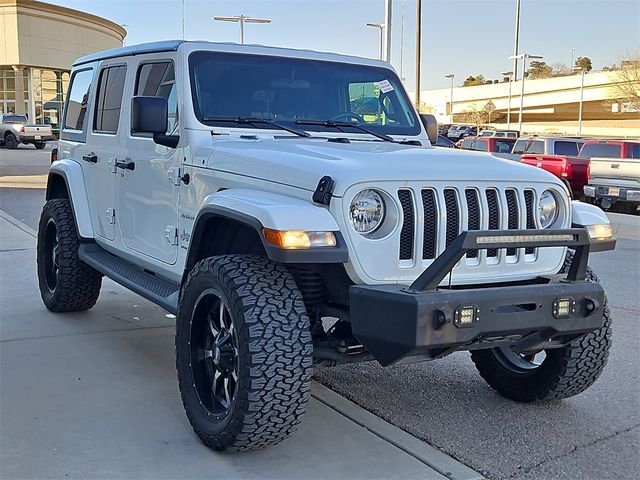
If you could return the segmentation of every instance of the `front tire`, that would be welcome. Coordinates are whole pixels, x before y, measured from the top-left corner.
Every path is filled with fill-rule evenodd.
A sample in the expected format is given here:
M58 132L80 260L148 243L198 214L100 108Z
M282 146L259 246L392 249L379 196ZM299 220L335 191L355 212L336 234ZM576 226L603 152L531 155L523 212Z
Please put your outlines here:
M296 430L304 413L309 396L312 366L312 343L308 319L302 297L293 278L285 268L259 256L241 255L228 255L203 259L192 269L183 287L176 327L176 362L180 392L187 416L196 434L208 446L216 450L244 451L279 443Z
M512 351L507 347L471 351L471 358L480 374L490 386L503 396L519 402L529 402L567 398L581 393L590 387L599 377L607 363L612 340L611 317L609 308L605 297L603 316L604 322L602 327L575 340L565 347L541 351L536 355L523 355ZM589 267L585 276L588 281L599 282L597 277ZM569 253L561 272L567 272L574 253Z
M48 310L55 312L70 312L87 310L93 307L97 301L100 292L102 276L99 272L80 260L78 255L79 241L72 209L68 199L51 199L44 205L39 224L37 244L37 267L39 286L41 297Z

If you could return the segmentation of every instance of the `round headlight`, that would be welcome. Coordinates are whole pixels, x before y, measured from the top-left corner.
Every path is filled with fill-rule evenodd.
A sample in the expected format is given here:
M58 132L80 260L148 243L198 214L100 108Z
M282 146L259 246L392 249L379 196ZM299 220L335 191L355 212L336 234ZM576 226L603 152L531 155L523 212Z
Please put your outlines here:
M542 228L547 228L554 223L558 216L558 207L555 195L550 191L546 189L540 197L538 204L539 223Z
M374 190L367 189L358 193L353 199L350 205L349 215L354 228L357 232L366 235L374 232L382 223L385 212L385 207L384 202L380 194Z

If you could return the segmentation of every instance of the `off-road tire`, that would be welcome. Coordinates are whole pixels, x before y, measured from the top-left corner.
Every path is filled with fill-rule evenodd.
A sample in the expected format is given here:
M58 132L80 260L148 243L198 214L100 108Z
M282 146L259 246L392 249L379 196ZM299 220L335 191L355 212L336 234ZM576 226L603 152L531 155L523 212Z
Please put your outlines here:
M12 133L8 133L5 137L5 138L4 142L7 149L15 149L18 147L19 143L16 137Z
M180 392L187 416L195 432L204 444L215 450L239 451L252 450L279 443L296 430L305 411L310 392L312 368L312 343L308 318L302 296L289 272L282 266L256 255L227 255L206 258L194 266L183 286L176 328L176 362ZM232 319L237 337L238 377L235 398L224 419L215 418L200 399L190 364L191 353L189 343L197 299L210 288L222 294Z
M546 357L540 366L527 373L516 373L505 367L498 357L500 353L498 349L490 349L471 351L471 357L481 375L489 385L502 395L518 402L529 402L568 398L583 392L591 386L599 377L607 363L612 341L611 313L605 296L603 315L604 322L602 327L575 340L563 348L546 350ZM574 253L569 251L561 272L567 272ZM598 282L598 278L589 267L585 276L588 281Z
M53 312L71 312L88 310L94 306L100 293L102 275L97 271L82 261L78 257L79 240L72 210L69 200L61 198L46 201L39 221L37 248L37 268L40 294L47 309ZM45 238L48 226L52 221L57 231L59 264L57 272L55 289L48 286L46 277Z
M36 149L40 150L45 148L46 144L46 142L35 142L34 145Z

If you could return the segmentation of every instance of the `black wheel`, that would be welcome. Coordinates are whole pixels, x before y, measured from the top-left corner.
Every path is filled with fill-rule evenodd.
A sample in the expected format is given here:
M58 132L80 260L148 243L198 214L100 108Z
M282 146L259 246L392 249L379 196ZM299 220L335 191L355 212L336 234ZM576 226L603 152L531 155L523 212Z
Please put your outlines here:
M37 268L40 293L45 306L53 312L67 312L87 310L94 306L98 298L101 286L102 274L80 260L78 254L79 242L75 223L69 199L53 199L46 202L42 212L39 224L37 246Z
M472 351L471 357L481 375L489 385L502 395L515 401L524 402L567 398L583 392L597 380L606 365L611 347L611 314L605 297L604 314L604 323L602 327L575 340L565 347L522 354L514 351L507 347ZM598 278L591 269L587 269L586 280L598 282ZM573 253L569 252L561 273L568 270Z
M15 149L17 148L19 143L16 137L12 133L8 133L5 137L5 141L4 142L7 148L10 149Z
M187 416L195 432L206 445L216 450L242 451L255 449L278 443L295 431L304 413L310 392L312 357L312 343L308 319L302 297L293 278L285 268L259 256L240 255L205 258L193 268L183 286L176 328L176 363L181 396Z
M46 144L46 142L35 142L34 144L35 148L40 150L45 148Z

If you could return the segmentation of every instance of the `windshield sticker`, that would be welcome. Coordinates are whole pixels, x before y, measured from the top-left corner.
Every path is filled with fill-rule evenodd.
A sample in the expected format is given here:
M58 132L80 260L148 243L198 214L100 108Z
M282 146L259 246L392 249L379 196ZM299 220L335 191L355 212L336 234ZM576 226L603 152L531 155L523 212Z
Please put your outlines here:
M387 79L377 82L377 85L380 89L382 93L387 93L394 90L393 86L391 85L389 81Z

